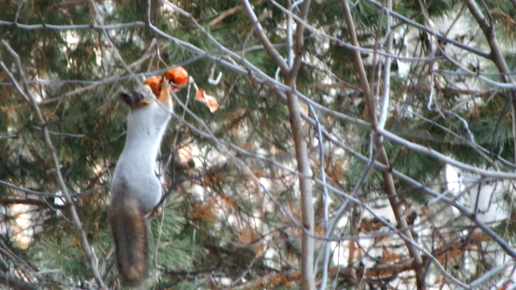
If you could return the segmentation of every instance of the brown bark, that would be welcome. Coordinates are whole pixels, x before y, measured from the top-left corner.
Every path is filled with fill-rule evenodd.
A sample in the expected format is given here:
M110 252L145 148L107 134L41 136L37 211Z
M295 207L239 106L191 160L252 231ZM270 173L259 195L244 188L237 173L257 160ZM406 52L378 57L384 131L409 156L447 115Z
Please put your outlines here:
M384 182L384 189L389 199L389 201L398 225L397 227L400 231L400 235L404 241L410 256L413 260L413 267L416 277L417 289L421 290L426 289L424 278L424 270L422 260L411 233L408 229L406 221L402 216L403 215L391 172L382 171L382 175ZM375 112L376 105L369 84L360 53L356 50L353 51L355 61L359 74L360 81L366 104L368 116L371 124L371 129L375 132L374 139L375 146L378 153L378 158L381 163L390 168L389 159L383 145L382 136L377 133L378 121ZM359 45L354 24L349 6L346 0L341 0L350 37L350 43L358 48Z

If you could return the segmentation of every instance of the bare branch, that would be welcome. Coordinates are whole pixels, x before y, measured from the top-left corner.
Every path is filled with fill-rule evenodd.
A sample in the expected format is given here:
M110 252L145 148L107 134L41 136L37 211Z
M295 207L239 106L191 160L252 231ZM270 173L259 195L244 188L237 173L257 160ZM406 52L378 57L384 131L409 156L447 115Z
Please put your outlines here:
M293 64L290 69L289 76L290 78L295 79L299 70L299 69L304 51L304 35L306 19L309 10L310 4L310 0L304 0L301 5L299 19L303 20L297 24L295 35L294 51L295 53L294 60Z
M510 71L504 58L496 39L496 35L493 27L489 25L489 24L476 4L474 0L466 0L466 4L469 10L474 17L477 22L482 30L491 49L490 57L486 57L489 59L492 59L498 69L503 75L502 77L505 82L509 83L513 82L510 76Z
M357 67L367 109L369 119L371 123L371 129L375 132L374 140L375 146L379 153L378 157L381 163L390 168L388 156L383 146L383 142L379 133L380 129L375 115L376 105L368 81L367 77L359 51L353 51L355 63ZM400 204L392 176L389 172L382 171L384 183L384 188L389 198L391 208L398 223L399 227L403 229L407 227L406 221L402 216ZM424 278L424 271L422 261L418 250L414 245L412 235L409 230L402 230L403 235L406 237L405 243L410 256L414 261L414 269L416 276L417 289L426 289ZM359 46L353 21L347 0L342 0L342 4L344 11L344 15L349 33L351 43L355 46Z
M84 25L62 25L40 24L28 25L17 23L0 20L0 26L13 26L20 29L29 30L39 30L43 29L56 30L91 30L89 29L96 30L117 30L129 28L141 27L145 27L145 23L136 21L131 23L110 25L105 26L101 25L86 24Z
M433 197L439 199L447 204L451 205L455 208L462 214L469 219L481 229L485 233L490 237L511 257L516 258L516 251L506 242L484 223L476 218L476 214L468 210L467 208L446 196L435 191L431 188L422 184L408 176L400 172L377 161L373 162L374 167L383 171L390 172L395 177L413 187L421 190ZM325 137L330 141L343 149L352 156L365 163L368 163L368 158L362 155L335 138L332 134L323 129L322 132ZM313 126L316 126L315 121L307 116L302 117ZM329 188L335 191L331 186Z
M460 162L456 161L449 157L432 149L422 146L406 140L392 133L385 130L378 129L378 133L391 141L395 142L408 148L415 151L426 154L435 158L440 161L444 162L451 165L466 171L470 172L486 177L499 179L516 180L516 173L508 173L492 171L483 169Z
M387 11L389 14L403 22L416 28L420 30L436 36L439 40L445 42L450 43L456 46L465 50L473 53L485 58L489 58L489 54L486 53L478 49L473 48L458 41L453 39L448 38L443 35L432 30L420 24L397 13L388 9ZM377 2L373 0L363 0L374 5L379 9L386 9L382 4Z
M227 10L223 12L217 17L208 23L208 27L212 27L219 23L224 19L227 17L232 15L239 11L241 8L242 10L242 5L238 5L233 8Z
M151 29L162 36L180 45L190 51L206 57L225 66L226 67L244 75L250 76L256 81L266 83L275 89L284 92L290 90L286 85L279 82L264 73L246 60L246 59L217 43L223 51L244 64L246 68L243 68L235 64L210 55L193 45L182 41L167 34L152 25ZM415 144L385 130L381 130L381 134L395 142L406 146L410 144L411 148L416 148L419 152L426 153L434 157L438 158L438 160L471 172L484 175L488 177L513 180L516 179L516 174L511 174L488 170L484 170L452 159L431 149ZM314 101L297 91L293 92L306 103L323 112L347 122L368 128L371 124L359 119L350 117L344 114L332 110ZM502 83L497 83L503 85Z
M500 73L502 73L502 79L507 83L512 84L515 82L511 76L510 71L504 57L496 39L496 34L492 25L493 21L489 11L485 11L489 14L490 23L487 22L474 0L466 0L466 4L469 10L479 25L482 30L491 49L491 58L497 67ZM513 126L513 132L516 131L514 120L516 116L516 88L512 88L509 93L512 100ZM514 144L514 149L516 149L516 144ZM516 136L513 137L515 141L516 140Z
M343 41L335 37L326 34L310 25L304 20L293 14L278 3L274 0L270 0L273 5L284 12L285 14L289 14L299 23L303 24L306 29L312 32L316 36L333 41L339 45L346 48L359 51L363 53L373 54L375 53L384 56L388 56L394 59L402 61L411 62L423 62L434 61L442 59L444 57L438 56L416 58L400 56L395 54L388 54L380 50L369 49L361 47L357 47L349 43Z
M390 92L390 84L391 64L392 60L390 57L386 57L385 60L384 85L384 94L382 102L381 113L379 121L379 128L383 129L387 120L388 110L389 106ZM386 12L387 16L387 39L386 52L391 53L394 34L394 30L392 30L391 16L389 12ZM388 9L391 10L392 8L392 0L388 0Z
M310 175L310 171L304 132L300 115L301 113L298 98L294 92L296 87L296 78L303 52L303 39L304 25L298 22L295 38L295 56L291 68L272 46L270 42L258 21L250 4L247 0L242 0L246 13L254 25L256 25L256 31L262 43L270 57L274 60L281 70L284 76L285 85L291 89L286 92L289 118L296 154L297 165L299 173L303 175L299 177L299 184L301 196L301 203L302 225L303 229L301 251L301 289L306 290L312 290L314 286L313 259L314 259L314 241L312 237L314 230L314 222L313 201L311 184L311 180L305 176ZM301 19L306 18L310 1L304 0L301 10ZM290 33L287 37L291 37Z
M40 207L49 207L49 203L46 202L41 200L29 199L6 199L0 198L0 204L4 205L21 204L32 205ZM52 207L58 209L65 209L68 207L64 205L52 204L51 205Z
M262 44L269 55L276 63L280 68L282 72L285 76L289 74L289 69L286 63L283 58L272 45L265 33L250 3L246 0L242 0L242 3L244 10L249 18L254 27L257 34Z

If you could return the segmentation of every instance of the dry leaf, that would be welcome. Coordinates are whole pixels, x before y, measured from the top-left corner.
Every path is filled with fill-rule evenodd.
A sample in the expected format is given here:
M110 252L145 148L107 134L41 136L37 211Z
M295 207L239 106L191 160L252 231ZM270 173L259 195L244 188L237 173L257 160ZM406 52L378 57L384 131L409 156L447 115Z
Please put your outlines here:
M212 113L216 111L219 107L219 105L215 97L211 96L206 94L204 89L198 89L195 99L195 100L199 101L203 103L209 108Z

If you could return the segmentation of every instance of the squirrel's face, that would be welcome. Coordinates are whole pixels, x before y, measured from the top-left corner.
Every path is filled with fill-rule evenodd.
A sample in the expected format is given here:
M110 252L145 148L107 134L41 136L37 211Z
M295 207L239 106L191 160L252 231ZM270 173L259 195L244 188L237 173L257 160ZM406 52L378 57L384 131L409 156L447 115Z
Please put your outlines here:
M119 96L128 106L131 110L142 107L146 107L150 105L151 100L149 100L149 96L145 96L145 93L143 93L138 91L134 91L130 94L128 94L124 92L119 92Z

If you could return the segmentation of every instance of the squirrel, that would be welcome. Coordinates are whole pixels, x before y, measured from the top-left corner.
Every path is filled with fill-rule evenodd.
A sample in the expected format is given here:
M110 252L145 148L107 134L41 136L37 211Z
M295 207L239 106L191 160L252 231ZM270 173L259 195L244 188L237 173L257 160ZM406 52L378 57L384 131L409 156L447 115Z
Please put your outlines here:
M162 76L152 76L144 81L143 86L129 94L120 91L119 97L129 106L130 111L127 120L128 126L125 145L117 163L111 184L111 198L110 221L116 249L116 259L117 267L123 283L132 288L140 287L147 277L147 243L147 225L145 221L145 215L158 205L162 197L161 182L155 174L155 164L160 144L171 115L173 105L169 87L174 91L179 91L180 87L188 84L188 74L184 68L176 67L169 70Z

